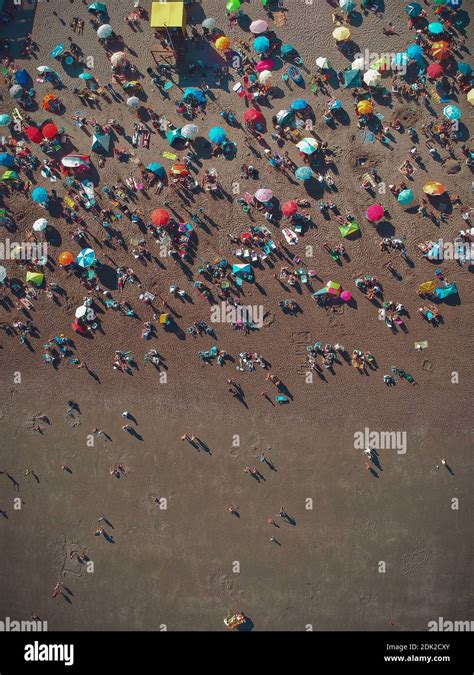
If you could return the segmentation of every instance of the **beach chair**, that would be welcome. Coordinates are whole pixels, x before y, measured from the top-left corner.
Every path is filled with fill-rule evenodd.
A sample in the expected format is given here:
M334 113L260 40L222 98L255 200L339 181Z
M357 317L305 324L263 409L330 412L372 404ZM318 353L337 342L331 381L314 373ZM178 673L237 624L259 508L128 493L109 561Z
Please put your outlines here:
M266 253L262 252L259 254L259 258L261 262L264 262L267 258L268 257Z
M258 260L258 255L256 251L252 251L251 254L251 258L252 262L257 262Z
M287 396L281 395L277 395L279 396L275 396L275 401L280 405L284 404L289 403L289 399Z

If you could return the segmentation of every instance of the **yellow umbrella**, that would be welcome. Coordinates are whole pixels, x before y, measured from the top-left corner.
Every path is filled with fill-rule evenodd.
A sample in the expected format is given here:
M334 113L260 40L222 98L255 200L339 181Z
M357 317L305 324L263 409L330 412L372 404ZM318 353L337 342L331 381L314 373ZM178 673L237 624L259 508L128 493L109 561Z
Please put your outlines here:
M217 39L215 43L215 47L219 50L225 50L230 48L231 42L229 38L225 36L222 36Z
M474 88L468 92L467 97L468 102L472 105L474 105Z
M436 287L436 283L433 281L428 281L421 283L419 286L419 292L426 293L430 293L434 291Z
M362 114L368 114L373 112L373 105L371 101L367 100L361 100L357 105L357 111Z
M336 40L337 41L342 41L347 40L350 36L351 34L348 28L344 26L339 26L334 30L332 35Z
M430 195L437 195L437 196L441 195L446 191L446 187L442 183L435 181L428 181L423 187L423 193Z

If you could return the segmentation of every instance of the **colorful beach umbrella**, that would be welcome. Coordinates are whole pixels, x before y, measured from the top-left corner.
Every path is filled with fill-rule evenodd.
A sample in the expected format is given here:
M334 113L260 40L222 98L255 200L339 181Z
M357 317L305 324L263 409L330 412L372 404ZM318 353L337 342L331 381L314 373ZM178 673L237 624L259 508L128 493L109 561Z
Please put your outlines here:
M103 3L98 2L94 2L88 6L88 11L92 11L101 13L105 15L107 14L107 8L105 4Z
M257 53L264 53L268 51L270 47L270 41L267 37L263 36L260 36L254 39L253 46L254 48Z
M366 214L367 219L371 222L376 222L382 219L384 215L385 210L383 206L377 203L375 203L368 207Z
M472 67L467 63L463 62L459 62L457 65L458 71L462 73L463 75L467 76L471 75L472 71Z
M423 50L420 46L416 44L412 44L407 48L406 52L408 56L410 59L419 60L424 58L424 54Z
M127 99L126 105L131 108L133 109L137 109L140 105L140 100L137 96L132 96Z
M270 58L269 58L261 60L255 67L255 68L258 72L262 72L266 70L271 71L274 66L274 60Z
M428 66L426 73L427 72L428 77L433 78L433 79L441 77L443 75L444 71L443 67L438 63L433 63Z
M226 7L227 12L232 13L238 11L241 5L241 4L240 0L228 0Z
M270 201L273 197L273 193L271 189L265 188L261 188L256 191L256 192L254 196L256 200L262 203L266 203Z
M339 0L339 5L342 10L348 13L352 12L355 8L356 7L356 3L352 0Z
M316 64L318 68L323 69L329 69L332 67L330 61L325 57L318 57L316 60Z
M299 167L295 172L295 177L300 180L305 181L309 180L313 177L313 173L312 170L308 167Z
M183 137L183 138L192 140L196 138L199 132L199 128L197 125L193 124L186 124L188 125L184 125L181 129L181 133Z
M32 283L38 286L42 285L44 281L44 274L40 272L38 272L28 271L25 279L27 283Z
M34 143L37 144L41 143L43 139L43 135L41 131L41 130L36 127L32 126L30 126L26 128L25 132L29 140Z
M170 214L166 210L159 208L154 209L151 215L151 221L156 227L161 227L169 223L170 218Z
M451 54L449 44L445 41L439 41L432 44L431 48L431 52L433 56L436 60L443 60L448 58Z
M268 24L265 20L259 19L260 20L253 21L250 25L250 31L255 34L260 34L266 32L268 28Z
M201 89L193 87L189 87L184 90L183 96L183 100L186 101L190 99L194 99L198 105L204 105L207 101L206 97L204 93Z
M296 111L304 110L309 107L309 104L307 100L303 99L297 99L292 102L290 106L291 110Z
M86 268L93 264L95 260L95 253L93 249L86 247L80 251L77 257L77 263L81 268Z
M272 78L272 74L270 70L265 70L259 73L259 82L263 84L266 84L270 82Z
M446 187L441 183L437 181L427 181L423 187L423 191L425 194L437 196L444 194L446 191Z
M7 114L0 114L0 126L8 126L11 122L11 117Z
M209 30L213 30L216 27L217 23L215 19L211 17L209 17L204 20L201 25L205 28Z
M314 138L310 137L306 137L297 143L296 146L302 153L308 155L313 154L317 150L318 146L318 142Z
M257 110L253 108L250 108L245 111L244 116L244 122L247 124L254 124L258 122L264 122L264 117L261 111Z
M41 187L35 187L31 194L32 200L36 203L43 203L47 201L48 199L48 194L45 188Z
M58 257L58 261L61 266L67 266L71 264L72 263L74 259L74 255L69 251L64 251L60 253Z
M328 102L328 105L331 110L340 110L343 106L343 104L341 100L337 99L332 99L332 100Z
M373 111L373 103L369 100L361 100L357 105L357 109L358 113L363 114L371 114Z
M13 180L19 178L19 177L16 171L10 170L6 170L3 174L0 180L4 181L7 180Z
M113 53L110 57L110 59L112 66L117 67L123 65L128 61L127 54L121 51Z
M340 41L344 41L350 38L351 34L348 28L344 26L339 26L333 31L332 35L338 42Z
M0 165L8 167L12 167L15 163L15 159L14 156L7 153L6 152L2 152L1 154L0 152Z
M428 31L433 35L439 35L443 33L444 31L444 27L442 23L440 22L433 22L428 25Z
M282 212L284 216L288 217L297 213L298 209L298 206L296 202L297 201L291 200L287 202L285 202L282 206Z
M12 98L18 100L16 99L20 99L23 96L24 92L23 88L20 85L16 84L9 89L9 93Z
M217 126L211 128L209 132L209 137L210 141L214 143L219 144L223 143L227 138L227 132L221 127Z
M223 50L227 50L231 47L231 43L230 39L226 36L221 36L216 40L215 45L216 49L223 51Z
M296 49L292 44L288 43L287 44L283 44L280 49L280 54L282 57L286 57L291 56L297 54L297 50Z
M467 97L468 102L472 105L474 105L474 88L473 88L468 92Z
M363 77L364 82L369 86L374 87L378 86L381 82L381 75L378 71L373 69L368 69Z
M443 110L443 113L445 117L449 120L460 120L462 115L460 108L455 105L449 104L451 105L447 105Z
M94 78L94 77L91 73L87 72L84 72L79 74L79 78L85 80L93 80Z
M152 162L146 166L146 169L156 175L160 176L164 176L166 172L163 166L157 162Z
M53 123L48 123L43 126L42 130L41 130L44 137L49 140L55 139L59 132L58 127Z
M397 198L398 202L403 205L407 205L411 204L414 199L414 194L412 190L408 189L403 189L399 194Z
M344 80L344 84L346 88L355 88L361 86L361 70L357 69L358 70L347 70L343 72Z

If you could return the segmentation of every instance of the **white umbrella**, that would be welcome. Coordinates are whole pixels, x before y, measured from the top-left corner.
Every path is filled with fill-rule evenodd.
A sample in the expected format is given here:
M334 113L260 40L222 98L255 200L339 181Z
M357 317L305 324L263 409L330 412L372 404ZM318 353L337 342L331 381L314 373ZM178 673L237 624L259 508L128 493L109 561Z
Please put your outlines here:
M184 138L189 139L195 139L197 135L199 132L199 128L197 125L193 124L188 124L184 126L183 126L181 130L181 134Z
M254 196L259 202L263 202L264 203L269 202L273 197L273 191L267 188L261 188L259 189L258 189Z
M0 283L4 281L7 276L7 271L5 267L4 266L0 266Z
M250 25L250 31L255 34L260 34L266 32L268 28L268 24L265 20L259 19L260 20L253 21Z
M268 70L263 70L259 75L259 82L264 84L266 83L272 79L272 72Z
M324 69L329 69L331 65L329 61L326 57L318 57L316 60L316 64L319 68Z
M211 30L215 28L216 24L217 23L215 19L211 17L208 17L210 18L206 18L202 23L202 26L207 29Z
M140 105L140 99L134 96L127 99L127 106L131 107L132 108L138 108Z
M82 305L75 310L75 317L77 318L81 318L85 316L87 312L88 308L84 305Z
M48 222L45 218L41 218L37 220L36 220L33 225L33 230L37 232L43 232L48 226Z
M50 72L54 72L53 69L48 66L38 66L37 69L37 71L41 73Z
M112 66L116 67L121 65L127 61L127 55L123 52L116 52L111 55L110 59Z
M111 25L107 24L102 24L97 30L97 36L101 39L105 39L111 36L113 32L113 29Z
M351 66L352 71L353 70L363 70L365 67L365 61L364 57L359 57L354 60L354 61Z
M371 69L370 69L364 74L363 78L364 82L369 86L377 86L380 84L382 77L381 79L381 75L378 71Z

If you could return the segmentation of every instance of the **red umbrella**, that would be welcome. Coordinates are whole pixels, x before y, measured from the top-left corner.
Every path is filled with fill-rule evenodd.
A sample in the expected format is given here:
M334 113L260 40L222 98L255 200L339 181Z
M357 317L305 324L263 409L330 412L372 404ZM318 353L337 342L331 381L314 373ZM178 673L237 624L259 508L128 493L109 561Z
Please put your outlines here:
M54 139L57 135L59 130L58 130L57 126L53 123L48 123L42 128L42 132L44 137L50 140Z
M249 109L245 111L244 118L245 123L254 123L260 120L264 119L264 118L263 114L259 111L253 108L249 108Z
M35 143L38 144L43 140L43 136L39 128L32 126L28 126L25 132L27 136L30 141Z
M428 66L427 71L427 75L431 78L438 78L442 76L444 72L444 71L443 67L439 64L437 63L433 63Z
M385 210L383 206L377 203L376 203L368 207L366 214L367 219L372 222L376 222L382 219L384 215Z
M298 206L296 202L297 201L291 200L287 202L285 202L282 206L282 210L283 214L287 217L295 214L298 210Z
M252 241L252 235L249 233L243 233L241 236L241 240L243 244L250 244Z
M170 216L168 212L162 209L158 208L153 211L151 215L151 220L154 225L158 227L166 225L170 221Z

